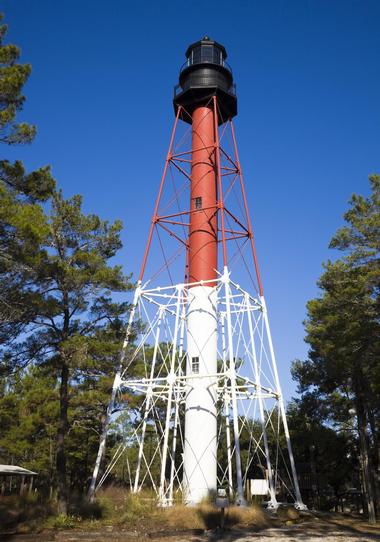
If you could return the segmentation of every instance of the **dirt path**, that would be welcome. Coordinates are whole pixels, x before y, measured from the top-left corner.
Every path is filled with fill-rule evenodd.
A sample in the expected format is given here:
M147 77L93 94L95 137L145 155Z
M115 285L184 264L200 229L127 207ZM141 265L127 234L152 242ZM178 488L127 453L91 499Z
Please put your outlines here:
M211 531L204 533L195 534L188 531L148 533L144 535L135 531L122 531L117 528L109 527L101 530L89 532L73 530L69 531L45 532L34 534L0 536L0 541L21 542L151 542L276 542L366 542L380 541L380 525L370 526L361 520L334 514L312 514L307 521L287 526L280 526L256 532L252 532L242 529L231 529L223 532Z
M372 542L380 540L380 537L376 535L365 535L358 533L354 533L338 531L330 531L329 533L317 534L312 531L288 531L284 529L271 529L262 533L251 533L247 534L239 533L226 533L223 535L212 536L211 540L215 541L232 542L298 542L302 541L307 542L325 542ZM46 542L51 541L80 542L110 542L127 542L132 540L132 538L121 536L109 538L106 534L98 535L87 533L87 535L79 538L72 533L64 538L60 536L59 538L51 537L46 538L40 535L25 535L8 537L1 539L5 541L24 542ZM145 539L153 542L206 542L211 538L204 536L200 537L176 537L153 539Z
M219 541L230 542L305 542L331 542L372 542L380 539L379 535L366 534L330 527L316 530L313 526L312 528L300 525L295 527L285 527L273 529L269 529L255 534L231 533L226 533L223 537L219 536L211 539L215 542ZM177 540L175 542L188 542L190 539ZM194 538L192 542L197 542ZM197 541L201 541L200 537Z

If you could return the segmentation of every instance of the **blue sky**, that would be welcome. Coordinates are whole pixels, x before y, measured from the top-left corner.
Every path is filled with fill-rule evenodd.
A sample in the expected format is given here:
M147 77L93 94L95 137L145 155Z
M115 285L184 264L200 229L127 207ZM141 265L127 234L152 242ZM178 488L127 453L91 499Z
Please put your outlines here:
M295 390L289 374L290 361L307 355L303 329L306 301L317 294L316 281L322 270L322 262L335 256L328 248L330 238L341 223L351 193L368 193L368 174L380 171L380 31L380 2L373 0L234 1L216 0L179 2L175 1L67 0L59 2L44 0L3 0L2 7L9 25L8 40L22 47L22 61L31 63L34 70L26 88L27 102L19 118L38 125L38 137L30 147L2 148L3 158L23 160L29 169L49 163L66 196L83 193L85 210L111 220L122 218L124 248L117 258L127 272L138 272L173 120L172 93L187 45L207 34L226 46L237 86L239 114L235 123L262 275L285 396L289 399Z

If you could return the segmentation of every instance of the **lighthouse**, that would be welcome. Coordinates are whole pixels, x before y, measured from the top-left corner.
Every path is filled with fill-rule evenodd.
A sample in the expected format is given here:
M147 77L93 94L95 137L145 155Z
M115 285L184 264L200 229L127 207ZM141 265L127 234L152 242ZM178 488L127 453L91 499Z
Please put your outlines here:
M236 115L237 101L233 84L232 73L226 62L227 53L224 46L206 37L189 46L186 52L186 61L180 73L178 90L174 98L175 112L180 106L187 114L182 116L183 120L191 124L192 138L190 203L188 251L187 342L188 347L186 369L188 375L185 404L185 425L184 468L183 480L185 503L196 504L217 490L217 376L217 297L216 280L218 276L218 210L220 206L218 183L218 129L219 119L212 98L217 97L220 109L225 118L231 118Z
M300 491L263 288L233 121L237 113L236 89L224 46L206 36L187 47L173 99L175 117L156 199L121 352L101 433L99 447L89 491L92 499L122 459L127 478L128 490L137 493L146 488L153 490L158 506L171 506L179 499L191 506L214 497L219 488L223 488L233 503L244 505L255 487L260 487L268 508L277 509L279 496L293 501L296 508L305 509ZM111 424L115 443L111 460L105 463L105 448Z

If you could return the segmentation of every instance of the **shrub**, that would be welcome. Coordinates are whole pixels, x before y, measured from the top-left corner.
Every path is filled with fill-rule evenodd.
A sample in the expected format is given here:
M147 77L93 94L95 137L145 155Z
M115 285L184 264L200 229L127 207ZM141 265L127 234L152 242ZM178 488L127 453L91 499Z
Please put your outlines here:
M156 516L158 512L156 498L152 496L152 494L148 492L142 492L137 494L129 493L125 496L124 507L125 512L120 520L124 523L131 523L133 524L144 518Z
M73 515L66 515L61 513L56 516L48 519L46 526L50 527L57 529L71 529L77 526L81 519Z

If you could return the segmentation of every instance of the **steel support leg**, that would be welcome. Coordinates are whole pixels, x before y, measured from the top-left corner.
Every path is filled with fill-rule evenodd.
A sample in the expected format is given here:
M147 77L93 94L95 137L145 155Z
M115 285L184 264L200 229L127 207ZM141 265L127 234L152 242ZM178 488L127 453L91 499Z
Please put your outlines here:
M245 505L246 503L244 496L240 449L240 441L238 417L238 410L236 388L236 373L233 346L233 335L231 317L230 294L229 274L226 265L224 268L223 280L225 288L227 325L229 362L229 368L231 383L231 393L233 417L233 425L235 448L235 456L236 468L237 486L236 505Z
M274 484L272 467L270 457L265 416L264 412L262 395L260 371L258 366L255 343L254 332L252 321L252 313L251 315L252 308L250 304L249 296L247 293L245 297L249 330L253 361L254 363L255 379L257 387L257 394L259 406L260 420L264 443L264 447L268 473L269 490L270 494L270 500L267 506L272 509L278 509L278 504Z
M152 381L154 377L154 374L157 356L159 342L161 323L163 310L161 307L157 327L157 331L155 339L154 349L150 375L149 386L147 391L145 411L144 414L142 430L140 443L137 462L135 478L133 492L137 493L139 489L138 485L140 475L141 463L143 455L143 451L146 428L148 416L152 399Z
M163 447L162 448L162 458L159 493L159 501L161 506L167 506L166 492L165 487L165 478L166 464L168 452L168 445L170 425L171 414L173 395L173 388L175 381L175 365L177 349L178 328L181 302L182 298L182 284L177 287L177 300L176 309L175 326L172 347L172 354L171 359L170 372L167 379L168 383L168 395L165 426Z
M171 506L173 503L174 482L175 468L175 462L177 441L177 437L179 421L180 392L175 390L175 415L173 431L172 455L171 466L168 504ZM186 312L184 304L183 307L181 318L180 339L179 344L179 363L181 364L183 353L184 333ZM180 366L179 369L180 372Z
M231 451L231 440L230 417L230 396L227 390L226 382L227 378L227 368L226 351L225 328L225 314L221 314L222 343L223 368L224 376L224 394L223 392L225 414L226 434L227 456L227 468L228 472L229 492L230 498L232 498L233 494L232 462Z
M133 303L130 315L126 333L122 348L118 367L115 376L111 396L106 413L106 417L101 435L99 447L96 461L88 493L89 500L93 501L95 496L97 478L99 473L100 465L105 451L106 441L110 419L113 411L117 391L119 387L122 371L125 359L126 351L128 345L136 308L139 299L141 283L139 281L135 291Z
M269 324L268 316L264 297L262 295L260 299L262 306L263 316L264 320L270 353L272 368L277 389L279 406L287 445L291 469L295 493L295 507L300 510L306 510L307 506L303 503L300 491L293 453L286 416L286 413L281 388L278 373L271 334Z

